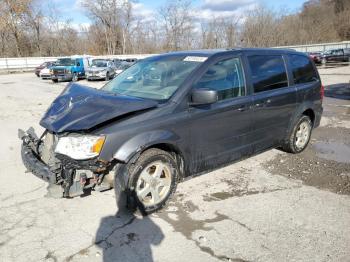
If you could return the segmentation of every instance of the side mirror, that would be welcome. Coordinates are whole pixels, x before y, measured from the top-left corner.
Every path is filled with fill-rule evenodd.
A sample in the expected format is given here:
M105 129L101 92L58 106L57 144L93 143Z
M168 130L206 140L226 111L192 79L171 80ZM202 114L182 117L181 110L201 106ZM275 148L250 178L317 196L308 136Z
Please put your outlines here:
M195 89L192 91L191 100L191 105L201 105L212 104L218 101L218 92L214 90L206 89Z

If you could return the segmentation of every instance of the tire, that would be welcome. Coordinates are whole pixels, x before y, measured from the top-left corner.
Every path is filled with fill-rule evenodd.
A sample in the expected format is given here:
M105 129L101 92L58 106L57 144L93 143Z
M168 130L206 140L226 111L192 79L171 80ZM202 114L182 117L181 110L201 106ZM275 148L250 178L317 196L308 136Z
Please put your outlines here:
M77 82L79 79L77 73L73 73L72 80L73 82Z
M294 126L285 143L283 147L282 147L284 151L291 153L295 153L294 154L302 152L307 146L310 140L311 135L312 131L312 122L311 120L308 116L304 115L299 118L299 119Z
M52 79L52 82L57 83L58 83L58 79Z
M175 160L170 153L159 149L148 149L140 155L136 161L131 161L122 168L116 169L115 184L116 197L119 208L126 206L128 210L133 211L140 210L142 214L146 215L154 212L162 208L168 201L176 190L179 174L179 170ZM127 177L126 186L123 186L123 177Z

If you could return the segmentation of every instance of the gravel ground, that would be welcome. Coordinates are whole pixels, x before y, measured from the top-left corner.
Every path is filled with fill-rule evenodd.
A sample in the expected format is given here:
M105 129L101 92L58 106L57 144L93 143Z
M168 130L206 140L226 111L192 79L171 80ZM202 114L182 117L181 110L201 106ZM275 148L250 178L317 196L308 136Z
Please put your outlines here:
M0 135L2 141L0 156L0 255L2 261L167 261L349 261L350 253L350 108L349 97L350 66L320 69L322 80L327 87L324 102L324 115L320 127L314 130L310 146L299 155L291 155L278 150L271 150L264 153L181 183L175 196L166 208L160 212L147 217L125 213L119 210L112 191L101 193L93 192L91 196L71 199L53 199L46 196L46 184L24 170L20 157L20 142L17 137L17 129L32 126L38 130L42 130L38 125L40 118L50 103L62 90L66 83L53 84L39 79L32 74L0 75ZM100 88L103 82L87 82L83 80L81 83Z

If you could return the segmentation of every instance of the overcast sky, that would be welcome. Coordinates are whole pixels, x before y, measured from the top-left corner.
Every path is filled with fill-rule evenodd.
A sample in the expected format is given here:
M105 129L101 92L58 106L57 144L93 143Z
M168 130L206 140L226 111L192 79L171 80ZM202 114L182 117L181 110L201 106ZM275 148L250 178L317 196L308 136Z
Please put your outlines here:
M289 12L297 12L301 7L305 0L193 0L192 2L197 11L196 12L198 18L206 18L216 16L223 16L233 14L244 15L244 12L252 8L258 4L275 9L283 8L289 10ZM90 23L89 18L85 15L84 10L80 7L79 0L53 0L55 6L59 9L62 20L71 20L72 24L78 27L80 24L87 25ZM145 18L152 17L152 13L156 12L159 7L167 1L165 0L138 0L134 5L134 15Z

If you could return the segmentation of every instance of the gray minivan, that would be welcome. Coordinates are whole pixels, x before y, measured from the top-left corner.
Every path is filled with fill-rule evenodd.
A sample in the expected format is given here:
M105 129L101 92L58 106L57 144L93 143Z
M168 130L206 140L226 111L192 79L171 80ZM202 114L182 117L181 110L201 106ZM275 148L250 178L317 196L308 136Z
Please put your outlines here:
M314 64L307 55L295 51L276 49L233 49L229 50L206 50L168 53L147 58L127 69L99 90L72 83L53 102L40 122L45 131L39 138L31 127L27 132L19 130L19 137L23 140L22 157L25 166L35 175L49 182L49 190L63 197L70 197L83 194L90 190L102 191L114 187L119 200L132 209L138 208L146 214L161 208L175 191L177 183L187 177L197 175L260 152L278 147L292 153L299 153L307 147L313 128L319 126L322 111L323 87Z

